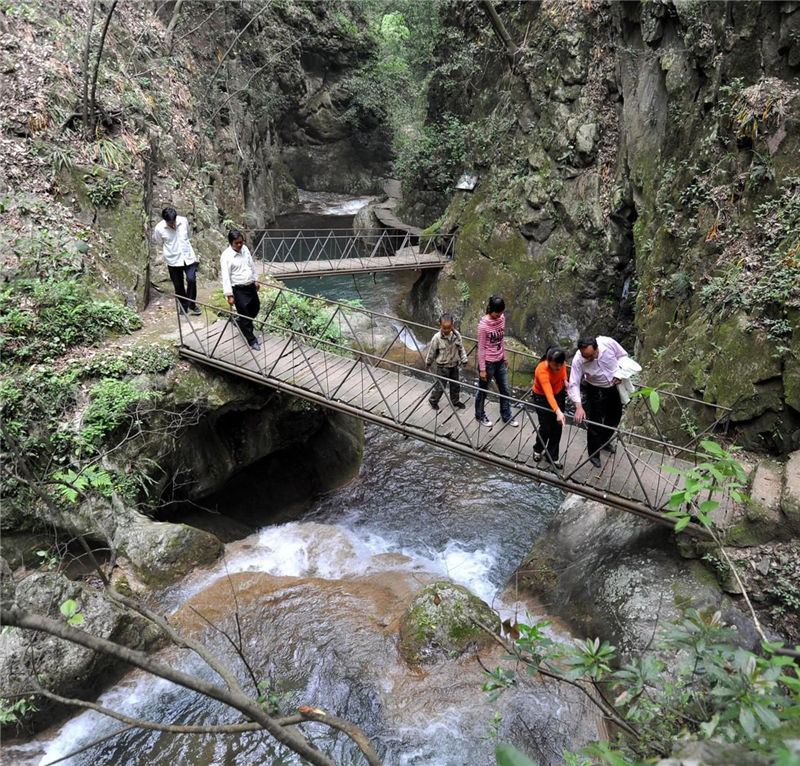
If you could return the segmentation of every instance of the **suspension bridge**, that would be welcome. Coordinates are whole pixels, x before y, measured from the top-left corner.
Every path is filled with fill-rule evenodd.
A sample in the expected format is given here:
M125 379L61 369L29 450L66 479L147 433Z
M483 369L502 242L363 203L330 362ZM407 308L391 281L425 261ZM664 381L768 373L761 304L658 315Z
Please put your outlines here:
M473 401L466 399L467 409L456 409L445 395L437 412L428 405L429 392L437 376L424 368L424 340L431 338L436 329L346 304L307 295L284 288L268 288L262 291L262 310L257 323L263 331L260 350L250 349L235 321L235 313L205 305L202 317L191 317L178 310L181 355L185 358L348 414L476 460L496 466L662 524L675 525L664 513L671 494L684 486L683 472L706 458L690 445L675 445L646 432L660 433L659 427L631 430L623 424L656 417L645 396L633 399L615 436L616 454L602 453L603 466L598 470L588 461L584 428L568 423L561 441L561 470L547 464L547 454L538 464L531 458L538 428L535 404L524 394L509 398L518 428L498 421L489 429L475 421ZM508 350L509 376L517 391L528 391L538 357ZM470 362L462 375L462 398L474 396L477 390L477 340L463 336ZM701 406L714 411L707 432L724 423L730 411L670 392L661 392L664 399L672 399L680 406ZM719 526L728 523L736 508L730 498L724 497L712 516ZM695 535L706 535L704 528L690 523L686 530ZM496 411L490 394L486 411L494 421Z
M350 229L316 230L291 230L275 229L265 230L253 250L253 256L264 273L281 280L337 274L372 273L402 270L417 270L441 268L455 256L455 235L424 235L418 230L383 229L354 231Z

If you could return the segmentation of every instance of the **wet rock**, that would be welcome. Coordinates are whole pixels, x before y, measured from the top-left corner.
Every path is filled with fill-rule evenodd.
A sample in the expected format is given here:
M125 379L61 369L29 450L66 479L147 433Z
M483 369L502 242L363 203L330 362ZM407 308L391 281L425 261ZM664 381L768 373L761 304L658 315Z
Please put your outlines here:
M650 522L575 496L569 496L554 516L546 532L536 543L515 574L525 592L554 605L560 616L582 635L601 637L617 645L623 657L641 652L653 644L660 627L676 619L688 606L699 609L710 607L722 611L724 620L738 628L743 644L750 646L758 642L752 624L736 609L722 592L714 576L699 562L681 560L670 544L671 532Z
M211 563L222 553L223 547L219 539L211 533L185 525L144 520L137 524L120 530L120 538L117 543L120 553L129 559L137 575L143 582L153 585L168 583L189 572L197 566Z
M100 688L117 662L104 655L46 634L27 630L14 629L0 639L0 686L7 695L34 689L33 676L47 689L67 697L89 697ZM35 572L17 584L14 599L19 608L62 621L66 619L60 612L61 605L68 600L74 600L83 619L80 628L91 634L130 648L143 650L153 646L161 635L140 617L133 617L106 599L101 591L70 580L58 572ZM66 712L63 707L40 697L36 703L39 710L26 717L26 724L36 728L53 723L55 717ZM2 577L5 601L6 578Z
M781 494L781 509L794 528L800 528L800 451L795 451L789 457L784 470L784 481Z
M463 654L491 644L492 640L483 625L499 634L501 621L494 611L484 602L462 586L444 580L426 587L416 595L403 616L400 629L400 651L406 661L412 665L457 657Z

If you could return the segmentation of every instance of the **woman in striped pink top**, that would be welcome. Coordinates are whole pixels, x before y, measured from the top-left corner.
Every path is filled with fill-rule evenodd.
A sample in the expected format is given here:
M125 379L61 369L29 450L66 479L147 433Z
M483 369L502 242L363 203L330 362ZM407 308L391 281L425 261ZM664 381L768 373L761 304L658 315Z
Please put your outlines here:
M511 393L508 381L507 364L504 339L505 331L505 303L500 295L492 295L488 302L485 316L481 318L478 327L478 344L479 388L475 403L475 417L483 426L492 427L492 422L485 413L485 402L490 380L494 377L500 394L500 412L502 421L513 427L518 427L518 423L512 416L509 397Z

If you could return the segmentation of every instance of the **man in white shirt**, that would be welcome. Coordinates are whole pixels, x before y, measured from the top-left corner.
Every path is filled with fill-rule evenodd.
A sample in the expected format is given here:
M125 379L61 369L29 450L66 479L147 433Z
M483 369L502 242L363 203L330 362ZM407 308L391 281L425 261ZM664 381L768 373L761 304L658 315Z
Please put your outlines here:
M258 294L260 288L250 250L244 245L244 236L240 231L233 229L228 232L229 247L222 252L220 260L220 268L224 293L230 306L235 306L238 316L236 321L250 347L256 350L261 350L253 329L253 321L260 309L260 302Z
M198 315L202 313L195 303L197 292L196 274L198 263L195 253L189 240L189 222L184 216L178 216L174 208L165 208L162 212L162 220L155 226L152 236L154 243L162 245L162 253L167 264L169 275L174 287L174 291L184 312Z
M616 448L612 441L614 434L613 430L619 425L622 414L622 404L616 384L620 382L615 376L618 360L628 355L624 348L612 338L604 336L581 338L571 368L567 394L576 406L574 421L577 425L587 418L587 447L590 462L599 469L602 465L599 455L601 449L615 454ZM586 406L584 410L581 392L582 383Z

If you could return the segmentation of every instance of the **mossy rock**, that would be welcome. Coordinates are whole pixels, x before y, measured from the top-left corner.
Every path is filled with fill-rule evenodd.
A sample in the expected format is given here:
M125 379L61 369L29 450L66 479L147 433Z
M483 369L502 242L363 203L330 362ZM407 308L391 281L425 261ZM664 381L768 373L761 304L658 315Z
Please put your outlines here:
M136 574L143 582L154 586L168 584L185 575L197 566L210 564L222 554L223 546L219 539L210 533L187 525L145 521L125 527L118 543L119 551L129 559Z
M499 634L501 625L499 617L487 604L464 587L448 581L440 581L425 587L414 598L402 618L400 629L400 653L410 665L435 662L442 659L453 658L492 644L492 638L482 625Z

